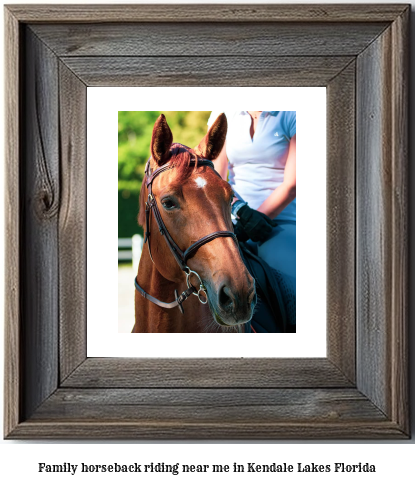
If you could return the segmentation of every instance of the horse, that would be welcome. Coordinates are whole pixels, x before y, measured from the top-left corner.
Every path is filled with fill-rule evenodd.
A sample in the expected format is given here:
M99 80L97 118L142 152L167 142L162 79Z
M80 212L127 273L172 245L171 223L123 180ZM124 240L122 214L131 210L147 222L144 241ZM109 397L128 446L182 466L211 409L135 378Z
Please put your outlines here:
M242 332L244 324L251 320L256 302L255 282L243 263L231 220L231 204L234 197L230 185L215 171L212 160L217 158L225 142L227 129L226 115L221 114L197 147L192 149L178 143L173 143L173 135L163 114L158 117L153 129L150 149L151 155L146 165L145 173L140 194L140 206L138 221L145 231L145 241L135 281L135 324L132 332L166 333L203 332Z

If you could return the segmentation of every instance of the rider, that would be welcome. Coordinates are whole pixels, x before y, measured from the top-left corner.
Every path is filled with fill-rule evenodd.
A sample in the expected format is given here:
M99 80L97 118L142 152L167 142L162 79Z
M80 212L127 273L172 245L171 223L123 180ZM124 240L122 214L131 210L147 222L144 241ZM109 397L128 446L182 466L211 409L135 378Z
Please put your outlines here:
M286 307L291 323L295 323L296 255L296 111L238 111L225 113L229 124L225 146L219 156L214 162L216 169L225 180L229 171L229 182L234 190L236 196L232 206L232 214L236 219L235 232L241 242L247 241L248 246L261 258L280 273L287 289L285 295ZM212 124L220 112L212 112L208 122L208 127Z

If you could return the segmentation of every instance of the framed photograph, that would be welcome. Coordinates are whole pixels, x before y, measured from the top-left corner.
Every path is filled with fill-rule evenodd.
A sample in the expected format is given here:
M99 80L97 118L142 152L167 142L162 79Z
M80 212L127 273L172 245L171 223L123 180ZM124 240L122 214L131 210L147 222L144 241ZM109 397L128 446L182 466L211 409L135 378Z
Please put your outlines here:
M326 87L231 87L95 87L88 89L87 114L88 161L87 170L87 275L96 277L87 283L88 308L87 355L93 357L245 357L324 357L326 353L326 295L325 290L326 238ZM142 250L140 266L161 267L161 272L166 272L155 256L153 265L148 246L137 234L141 230L137 223L139 195L149 154L153 127L160 114L164 114L173 134L173 140L194 148L207 133L207 122L212 112L214 119L227 106L226 117L236 113L236 120L245 123L250 115L233 111L232 107L240 107L240 100L249 105L265 106L273 99L278 100L279 111L264 113L259 127L272 133L271 147L288 147L284 141L285 117L296 117L297 143L297 193L302 196L294 206L299 229L297 246L298 280L297 293L300 303L297 335L258 335L253 342L246 334L224 334L219 341L210 334L174 334L156 337L150 335L130 336L134 323L135 276L145 291L151 288L146 280L152 272L137 274L139 258L132 258L131 241L137 239ZM177 307L164 311L157 305L137 323L143 330L148 318L157 331L162 331L159 316L171 316L174 321L168 330L221 332L220 327L214 321L208 305L199 305L197 297L191 296L183 304L184 315ZM165 286L152 295L160 299L163 292L166 302L174 301L174 290L181 286L180 293L186 289L185 275L175 261L171 260L169 271L178 273L178 281L169 292ZM276 290L283 298L285 318L290 311L290 323L296 324L295 300L285 287ZM176 240L178 235L174 226L168 219L173 218L158 203L169 233ZM149 222L153 224L151 249L156 249L158 238L164 245L164 237L159 234L154 217ZM283 332L282 323L272 324L273 317L268 316L265 330ZM188 216L187 229L201 217L202 208ZM195 176L192 171L186 178L189 193L202 191L193 188ZM215 111L175 110L200 107L202 102ZM116 232L122 245L130 245L130 250L117 251ZM202 254L198 251L188 263L192 270ZM309 327L308 310L312 308L316 319L313 327ZM117 179L115 162L118 158L118 201L115 187ZM207 234L205 227L193 239L200 238ZM280 134L275 136L275 124L281 124ZM185 330L182 324L189 316L191 321ZM309 288L318 286L318 293L310 294ZM106 287L95 287L97 281L106 283ZM173 255L167 246L162 254ZM201 310L195 314L191 307L199 306ZM252 145L247 132L246 145ZM164 178L175 178L173 171ZM219 240L217 246L230 244ZM251 330L257 331L257 326L251 324ZM113 325L118 322L118 335ZM293 300L286 306L287 296ZM313 200L312 209L306 202ZM199 275L209 279L209 273ZM262 293L257 302L265 299ZM222 268L228 268L229 259ZM312 241L306 237L314 234ZM230 210L226 204L225 213ZM293 253L295 259L295 239ZM107 264L102 266L103 258Z
M118 242L132 250L118 253L118 329L138 333L296 333L296 193L298 185L296 177L297 153L301 153L297 143L297 126L306 126L305 116L316 128L303 134L302 149L309 143L308 154L314 153L315 159L300 167L312 174L318 169L325 175L325 88L262 87L260 93L253 87L149 87L98 89L95 103L106 108L95 110L88 103L88 113L98 113L88 124L88 154L96 153L92 167L88 155L88 171L101 175L102 160L116 147L114 134L118 134L118 200L96 198L97 206L90 214L96 222L101 214L101 228L112 227L115 236L115 219L110 223L108 217L118 204ZM279 199L278 216L257 211L287 187L291 187ZM239 109L242 99L247 106L264 106L277 99L281 110L250 112ZM216 340L207 345L205 335L199 339L201 348L196 355L214 354ZM95 275L103 274L104 281L109 267L102 268L100 258L92 251L86 262L96 261ZM99 120L113 120L118 118L117 132L114 123L92 140L93 127L103 127ZM325 226L322 218L320 256L324 271L325 259ZM174 336L169 338L168 351L178 350L185 338ZM113 195L114 180L112 171L105 191L101 179L98 190ZM225 349L240 357L246 354L237 351L234 335ZM201 105L202 99L212 110L168 110ZM167 145L166 156L162 159L153 156L156 147ZM112 239L103 239L109 246L104 256L116 255ZM131 339L146 350L147 336ZM325 179L321 178L316 194L325 195ZM297 110L284 110L290 106L306 105L299 115ZM96 309L101 310L101 297L98 292ZM109 290L108 303L115 294ZM247 338L247 351L253 343ZM115 110L117 105L130 110ZM196 350L186 345L184 351ZM319 213L325 215L325 204ZM237 216L238 207L244 218ZM279 356L274 348L272 357ZM260 350L252 353L261 356Z
M409 435L408 356L408 320L407 169L408 151L408 5L179 5L38 5L14 5L5 7L6 39L6 286L5 439L407 439ZM101 297L101 307L105 309L106 280L87 272L92 240L90 228L96 199L107 199L106 191L99 191L100 178L117 165L110 153L105 156L92 195L90 174L92 140L86 122L94 116L88 104L96 88L142 88L255 89L258 93L270 89L312 87L325 89L326 130L325 165L325 210L313 214L325 242L324 291L310 263L307 294L324 298L323 314L315 310L313 301L297 303L297 312L302 308L309 330L325 330L325 353L319 355L245 354L187 354L91 356L86 340L93 323L102 335L107 321L90 312L91 289ZM114 121L108 117L99 122L103 129ZM206 105L189 109L214 110ZM313 241L316 237L311 230L306 239ZM162 334L148 334L157 342ZM306 205L315 204L312 193Z

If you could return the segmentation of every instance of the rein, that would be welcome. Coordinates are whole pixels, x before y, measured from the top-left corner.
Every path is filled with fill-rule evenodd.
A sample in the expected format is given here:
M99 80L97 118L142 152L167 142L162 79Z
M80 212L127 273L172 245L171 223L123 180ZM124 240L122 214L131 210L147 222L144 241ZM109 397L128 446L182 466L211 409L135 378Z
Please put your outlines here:
M164 237L170 250L179 266L186 275L186 281L188 288L179 297L175 289L175 301L169 303L163 302L145 292L138 283L136 277L134 281L135 287L142 296L158 306L169 309L179 306L181 313L185 313L182 304L192 294L198 297L200 303L207 304L207 290L202 280L198 274L187 266L187 260L203 245L219 237L231 237L237 244L237 239L234 233L229 231L217 231L207 235L190 246L184 251L182 251L171 236L166 227L161 216L155 197L152 190L152 185L155 178L163 172L174 168L174 163L169 162L157 168L154 172L150 174L150 157L145 168L145 174L147 178L146 184L148 189L148 197L145 210L146 228L144 244L147 242L150 258L154 262L151 251L150 236L150 213L151 211L157 223L160 232ZM190 167L195 166L206 166L210 167L215 171L213 162L209 160L200 158L193 158L190 163ZM190 280L192 274L198 278L199 282L199 289L197 290L192 284Z

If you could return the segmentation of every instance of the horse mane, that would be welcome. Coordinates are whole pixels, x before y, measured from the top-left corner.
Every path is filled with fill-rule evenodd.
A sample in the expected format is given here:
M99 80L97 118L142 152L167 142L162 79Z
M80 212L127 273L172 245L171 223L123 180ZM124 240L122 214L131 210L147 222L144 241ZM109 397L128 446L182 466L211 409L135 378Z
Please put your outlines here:
M199 157L193 149L179 143L173 143L170 150L170 157L169 162L171 162L177 171L177 184L182 183L188 176L191 169L195 170L199 159ZM146 188L147 177L145 175L140 190L139 205L138 224L144 228L145 226L145 213L146 191L144 191ZM192 159L197 161L194 167L190 166ZM150 165L153 161L152 157Z

